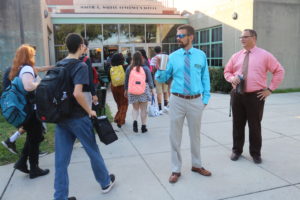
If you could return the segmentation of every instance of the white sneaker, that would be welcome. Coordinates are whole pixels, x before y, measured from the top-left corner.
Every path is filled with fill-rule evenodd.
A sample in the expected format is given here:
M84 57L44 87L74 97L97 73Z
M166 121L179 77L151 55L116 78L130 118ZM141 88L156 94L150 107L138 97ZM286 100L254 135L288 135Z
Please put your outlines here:
M163 110L159 110L158 112L160 116L161 115L163 114Z
M163 110L164 113L168 114L169 112L169 107L167 107L165 106Z
M109 175L111 180L109 185L104 188L102 188L102 193L108 193L112 188L115 182L115 175L113 174L111 174Z

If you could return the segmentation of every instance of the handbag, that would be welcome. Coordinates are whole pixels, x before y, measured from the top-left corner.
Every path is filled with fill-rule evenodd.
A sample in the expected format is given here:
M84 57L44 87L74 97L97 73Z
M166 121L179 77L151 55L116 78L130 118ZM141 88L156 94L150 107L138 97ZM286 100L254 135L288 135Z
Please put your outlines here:
M148 116L151 117L155 117L160 115L159 112L158 108L155 103L155 99L153 94L152 97L151 105L149 105L148 110Z
M93 118L93 125L99 137L100 141L106 145L113 143L114 141L118 140L118 136L116 134L111 124L106 116L99 116L101 117Z

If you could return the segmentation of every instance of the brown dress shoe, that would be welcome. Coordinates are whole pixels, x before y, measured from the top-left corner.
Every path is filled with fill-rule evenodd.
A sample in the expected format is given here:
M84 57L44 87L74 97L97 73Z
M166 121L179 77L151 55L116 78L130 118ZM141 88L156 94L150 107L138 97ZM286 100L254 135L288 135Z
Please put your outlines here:
M172 172L171 176L169 178L169 182L172 183L176 183L181 175L181 173L178 173Z
M196 172L204 176L210 176L213 174L211 172L207 170L202 167L200 168L194 167L193 166L191 170L194 172Z

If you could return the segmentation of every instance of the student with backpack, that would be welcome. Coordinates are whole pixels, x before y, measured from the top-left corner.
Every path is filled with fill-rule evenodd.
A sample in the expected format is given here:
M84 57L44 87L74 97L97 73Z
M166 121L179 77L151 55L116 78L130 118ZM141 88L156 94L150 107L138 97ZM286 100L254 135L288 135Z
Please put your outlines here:
M29 173L29 177L32 179L41 176L43 176L49 173L49 169L44 170L39 168L39 145L43 138L43 130L42 123L37 119L33 101L34 96L34 92L40 82L40 79L37 75L37 71L35 67L35 56L36 52L34 48L27 44L25 44L20 46L17 50L14 58L12 67L9 74L9 79L13 82L16 77L20 78L22 82L24 89L28 94L26 95L27 103L27 117L25 121L21 126L27 131L27 135L25 143L19 159L13 167L25 173ZM27 161L29 159L30 169L28 169L27 165Z
M83 42L83 38L79 34L71 33L67 35L65 42L67 48L69 52L67 57L60 61L56 65L64 67L68 75L66 81L70 81L71 100L69 103L70 109L68 115L66 115L57 122L55 133L55 174L54 187L55 191L54 196L54 200L71 199L77 199L74 197L68 197L69 178L68 177L68 166L70 162L73 146L76 139L78 139L82 145L89 157L95 179L99 183L103 193L106 193L110 191L115 182L115 177L113 174L109 174L104 161L97 145L90 117L96 117L96 112L91 109L83 93L83 85L89 84L88 68L84 62L80 62L79 58L85 50L85 46Z
M161 83L156 80L154 80L156 88L157 98L158 105L160 114L162 114L162 99L164 99L164 105L163 103L164 109L164 110L168 110L167 106L168 106L169 93L168 92L168 84L164 83ZM166 56L168 55L162 54L161 46L156 46L154 49L154 50L156 54L151 60L150 65L153 68L152 73L155 74L159 68L161 63L161 60L162 56Z
M26 133L26 129L25 131L22 127L20 127L9 137L6 140L2 141L1 142L2 145L12 153L15 154L19 153L18 152L16 148L16 141L22 134ZM9 67L5 70L2 82L2 85L4 89L8 88L11 84L11 82L9 79L9 75L11 68L12 67ZM36 67L34 68L38 71L36 72L44 72L54 67L52 66L43 66L41 67ZM48 152L41 152L40 150L39 155L39 157L41 157L48 154ZM43 133L47 132L46 131L46 124L43 124ZM35 49L36 50L35 46L31 46Z
M153 69L151 65L150 66L150 61L151 61L147 56L147 54L145 50L146 49L140 49L139 52L141 53L143 60L143 65L147 66L150 70L153 82L154 87L155 87L154 76Z
M117 105L118 110L114 118L114 121L120 129L123 124L125 124L125 120L128 107L128 99L124 96L125 88L124 90L125 78L125 72L126 68L124 64L124 59L125 61L123 54L119 53L115 53L112 57L111 62L111 66L109 76L109 78L111 82L111 90L115 101Z
M154 87L152 78L150 70L148 66L143 65L144 61L141 52L136 52L133 56L131 66L126 70L125 87L125 97L129 97L128 98L129 103L133 105L132 118L133 116L133 131L138 133L138 126L137 119L140 111L142 127L141 128L142 134L148 131L146 126L147 116L147 109L148 101L151 101Z

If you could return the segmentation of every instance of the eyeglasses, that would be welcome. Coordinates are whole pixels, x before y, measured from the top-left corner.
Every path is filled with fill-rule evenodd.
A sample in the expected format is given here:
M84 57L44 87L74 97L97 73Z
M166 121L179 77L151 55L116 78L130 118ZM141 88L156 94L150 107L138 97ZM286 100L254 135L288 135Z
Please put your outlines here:
M246 39L250 37L254 37L252 36L241 36L238 38L242 39Z
M175 36L177 37L175 38L180 38L181 39L187 36L186 34L179 34Z

